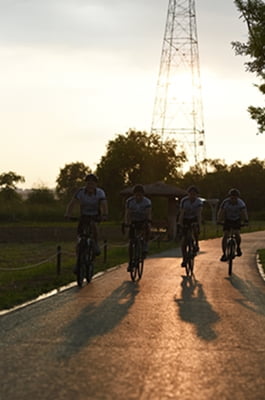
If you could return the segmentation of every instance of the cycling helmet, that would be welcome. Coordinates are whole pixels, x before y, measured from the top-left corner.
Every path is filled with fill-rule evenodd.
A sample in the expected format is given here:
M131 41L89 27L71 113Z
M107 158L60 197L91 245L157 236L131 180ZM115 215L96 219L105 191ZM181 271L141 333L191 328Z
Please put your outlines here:
M229 190L228 194L229 196L233 196L240 197L240 191L238 189L234 188L233 188Z
M96 184L98 181L98 180L97 176L91 173L92 174L88 174L85 179L86 182L91 181L95 182Z
M188 193L194 192L198 194L199 192L198 188L196 186L192 185L188 187L187 190Z
M136 193L140 193L144 194L144 189L143 185L139 184L137 186L136 184L133 190L134 195Z

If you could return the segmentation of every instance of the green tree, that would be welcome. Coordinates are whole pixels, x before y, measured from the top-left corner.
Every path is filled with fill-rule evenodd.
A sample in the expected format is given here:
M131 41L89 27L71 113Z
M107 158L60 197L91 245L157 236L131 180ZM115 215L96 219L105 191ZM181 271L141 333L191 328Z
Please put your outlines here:
M15 173L15 172L10 171L7 173L2 173L0 176L0 199L6 202L14 202L21 201L21 196L17 193L16 188L16 184L19 182L25 182L25 181L24 177Z
M11 171L7 173L2 173L0 176L0 186L2 189L3 190L9 189L14 190L16 189L16 185L15 184L19 182L25 182L25 180L23 176L19 175L14 172Z
M186 188L191 185L196 185L198 188L202 197L207 198L222 198L227 188L229 176L229 167L223 160L219 159L206 159L201 162L190 168L190 169L184 176L182 180L179 185Z
M235 187L239 189L243 198L246 202L251 216L255 215L262 217L264 214L264 190L263 183L265 180L265 160L259 160L256 157L247 164L237 161L230 165L227 165L223 160L217 159L212 160L208 159L191 168L183 177L179 183L180 186L185 188L192 184L197 185L200 191L200 195L206 199L213 198L218 198L220 201L226 197L230 188Z
M260 77L260 84L255 86L259 89L262 94L265 95L265 25L265 4L263 0L234 0L236 6L240 13L240 17L246 22L248 30L248 39L246 43L232 42L232 45L237 55L249 56L251 60L245 63L246 69L251 72L256 74L259 79ZM257 122L259 134L265 131L265 107L249 106L248 108L251 118Z
M99 178L101 186L105 189L110 205L110 211L114 217L118 217L121 206L120 190L127 186L131 186L137 183L141 183L145 184L157 181L174 182L180 174L179 170L183 163L186 159L184 153L176 154L176 142L172 140L162 142L159 135L138 131L130 130L124 135L119 135L108 143L106 154L101 158L100 162L97 166L97 174Z
M235 166L237 165L233 164L230 168L230 176L233 182L232 186L238 187L241 192L242 196L247 203L250 212L259 212L264 211L264 187L263 183L265 180L265 160L261 161L256 158L254 158L247 164Z
M56 191L58 198L62 200L67 201L71 198L75 191L80 187L84 185L85 176L91 172L91 169L82 162L74 162L76 163L67 164L61 169L59 175L56 180L57 185L56 187Z
M22 198L16 190L16 184L19 182L25 182L24 177L17 174L14 172L10 171L7 173L2 173L0 176L0 191L1 219L14 220L17 218L18 211L22 203Z

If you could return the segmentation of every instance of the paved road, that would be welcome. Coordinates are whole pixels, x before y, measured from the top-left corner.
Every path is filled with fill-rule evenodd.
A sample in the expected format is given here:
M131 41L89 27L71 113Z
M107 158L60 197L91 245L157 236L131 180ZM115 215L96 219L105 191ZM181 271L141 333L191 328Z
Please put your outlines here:
M265 283L258 274L255 262L255 250L265 245L265 232L243 235L243 256L235 261L234 276L227 278L227 263L220 263L220 239L201 242L201 252L196 260L196 280L192 283L183 276L179 256L176 250L147 260L143 278L138 285L129 281L125 266L104 275L82 290L75 288L0 318L0 400L48 399L139 400L195 399L206 400L265 400Z

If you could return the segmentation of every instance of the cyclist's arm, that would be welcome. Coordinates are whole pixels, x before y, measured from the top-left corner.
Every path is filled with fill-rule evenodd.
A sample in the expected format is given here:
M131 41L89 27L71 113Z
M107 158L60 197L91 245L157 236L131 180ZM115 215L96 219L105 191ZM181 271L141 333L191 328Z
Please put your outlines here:
M101 215L103 218L107 218L108 214L108 203L106 199L105 199L101 201L100 204L100 211Z
M152 217L152 210L150 206L148 209L147 207L146 214L146 218L148 223L151 223Z
M220 223L224 218L224 210L225 209L221 208L218 210L217 217L217 222Z
M201 226L202 222L202 208L201 206L198 210L197 218L199 227Z
M248 222L248 215L247 210L245 207L243 210L242 208L241 215L242 219L246 222Z
M178 220L178 224L182 226L183 225L184 213L184 209L180 209L180 212Z
M73 197L71 201L68 204L66 208L65 215L65 217L71 217L73 212L73 210L78 203L79 205L79 200L74 197Z
M130 225L131 221L131 218L130 211L126 206L125 210L124 219L124 224L126 225Z

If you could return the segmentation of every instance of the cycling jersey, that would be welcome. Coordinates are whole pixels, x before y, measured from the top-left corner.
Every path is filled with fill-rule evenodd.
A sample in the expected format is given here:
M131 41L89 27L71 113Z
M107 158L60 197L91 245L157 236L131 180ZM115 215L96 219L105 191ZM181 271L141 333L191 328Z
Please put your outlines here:
M221 203L220 207L224 212L224 219L226 220L235 221L240 220L242 210L246 209L246 205L243 200L238 198L236 202L234 203L233 204L230 200L230 198L227 198Z
M203 206L203 201L199 198L197 198L193 201L191 201L189 196L185 196L185 197L181 199L180 204L180 210L183 210L184 212L184 220L197 220L200 210Z
M151 200L146 197L142 197L144 198L139 202L138 200L138 203L133 195L132 197L128 198L126 204L126 208L129 210L130 216L131 221L133 222L146 220L148 215L148 211L151 207Z
M81 215L84 215L95 216L100 214L100 210L99 205L102 200L106 200L106 196L104 191L102 189L98 188L95 189L94 193L90 194L87 191L85 187L79 189L75 195L75 198L79 200L80 202L80 211Z

